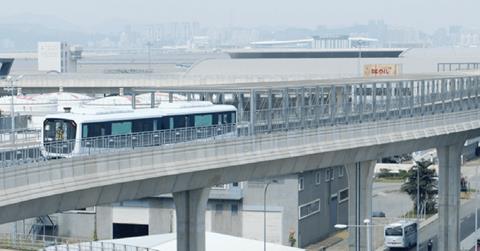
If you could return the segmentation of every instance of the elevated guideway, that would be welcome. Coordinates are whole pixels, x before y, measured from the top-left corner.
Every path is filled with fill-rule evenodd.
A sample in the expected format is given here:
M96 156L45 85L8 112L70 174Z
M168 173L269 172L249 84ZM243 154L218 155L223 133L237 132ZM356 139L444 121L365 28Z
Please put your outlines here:
M374 162L379 158L437 147L440 164L440 183L439 228L440 250L456 250L459 244L459 227L460 155L466 139L480 136L479 78L473 74L445 78L376 80L372 82L344 82L306 85L245 87L240 85L234 90L230 87L223 89L195 89L189 88L168 91L187 94L187 96L211 99L211 92L221 92L217 103L225 102L225 94L234 94L233 102L239 109L238 114L239 128L237 137L206 139L130 149L118 149L106 148L81 156L2 168L0 176L0 223L68 210L173 192L176 205L178 232L183 234L178 243L178 250L204 250L204 213L209 186L294 173L339 165L345 165L349 182L349 223L358 225L370 216L371 184ZM351 229L350 248L359 247L366 249L365 230Z

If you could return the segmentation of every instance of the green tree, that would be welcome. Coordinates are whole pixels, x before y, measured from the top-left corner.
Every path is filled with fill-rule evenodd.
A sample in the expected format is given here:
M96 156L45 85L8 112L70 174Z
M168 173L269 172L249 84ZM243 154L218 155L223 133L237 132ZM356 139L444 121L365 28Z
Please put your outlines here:
M408 171L407 176L405 183L401 186L401 190L409 195L412 200L414 204L414 209L416 212L417 196L417 171L419 171L420 180L419 187L419 193L420 209L421 211L425 210L427 214L433 214L437 211L436 207L436 203L435 196L438 192L437 186L436 173L434 169L429 169L428 167L433 164L429 161L420 161Z

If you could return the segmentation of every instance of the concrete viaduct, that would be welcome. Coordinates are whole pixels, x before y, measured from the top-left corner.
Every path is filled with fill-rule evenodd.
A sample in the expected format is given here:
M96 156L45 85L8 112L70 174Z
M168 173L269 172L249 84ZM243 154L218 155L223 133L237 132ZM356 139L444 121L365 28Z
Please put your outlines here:
M212 185L271 177L340 165L346 166L350 186L349 193L349 224L361 225L364 218L371 218L371 188L374 164L378 158L426 149L437 148L440 169L439 180L439 250L459 250L460 239L459 224L461 151L466 139L480 136L479 84L480 77L472 75L424 79L405 79L347 82L334 84L327 83L305 86L243 88L228 86L225 93L240 93L235 102L239 108L239 126L249 122L245 128L240 126L238 137L202 140L154 147L137 148L127 151L111 151L57 160L5 167L0 175L0 223L74 209L173 192L177 213L177 250L205 250L205 212L209 189ZM351 228L349 244L351 250L366 248L366 232L357 228ZM201 91L188 87L177 92L195 94Z

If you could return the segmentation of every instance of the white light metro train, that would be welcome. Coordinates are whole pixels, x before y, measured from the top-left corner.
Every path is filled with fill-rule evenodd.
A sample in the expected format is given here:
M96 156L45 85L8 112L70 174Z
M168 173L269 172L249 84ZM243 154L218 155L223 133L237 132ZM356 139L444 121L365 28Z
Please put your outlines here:
M41 138L42 142L41 151L44 156L50 158L60 158L91 153L93 151L109 149L142 147L169 144L236 133L236 108L231 105L215 105L210 102L197 101L195 102L185 102L165 103L156 108L146 109L80 108L62 113L48 115L44 118Z

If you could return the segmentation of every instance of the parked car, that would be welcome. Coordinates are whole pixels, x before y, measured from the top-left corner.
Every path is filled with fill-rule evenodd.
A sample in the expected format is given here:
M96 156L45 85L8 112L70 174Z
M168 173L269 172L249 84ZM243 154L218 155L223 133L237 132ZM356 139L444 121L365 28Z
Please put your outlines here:
M386 217L385 213L382 211L372 211L372 217Z

